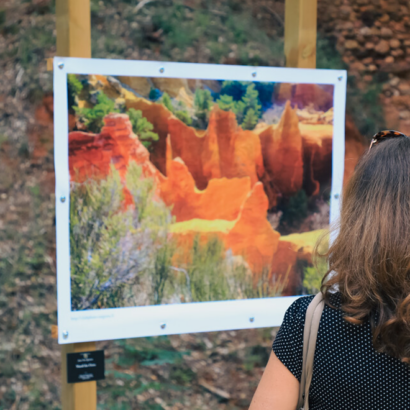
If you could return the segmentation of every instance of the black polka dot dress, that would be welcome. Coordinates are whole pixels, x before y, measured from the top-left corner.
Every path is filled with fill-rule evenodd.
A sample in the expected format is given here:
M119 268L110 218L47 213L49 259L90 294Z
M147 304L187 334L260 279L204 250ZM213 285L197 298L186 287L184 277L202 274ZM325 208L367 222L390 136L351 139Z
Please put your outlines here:
M325 306L320 323L314 360L314 370L310 388L309 403L311 410L396 410L410 409L410 366L397 359L383 353L379 353L373 348L370 324L367 322L361 325L350 324L343 319L343 314L340 308L340 293L335 293L332 297L331 303L338 309ZM307 308L314 296L300 297L290 306L285 315L283 323L273 344L273 350L279 359L299 381L301 377L303 344L303 335L305 319Z

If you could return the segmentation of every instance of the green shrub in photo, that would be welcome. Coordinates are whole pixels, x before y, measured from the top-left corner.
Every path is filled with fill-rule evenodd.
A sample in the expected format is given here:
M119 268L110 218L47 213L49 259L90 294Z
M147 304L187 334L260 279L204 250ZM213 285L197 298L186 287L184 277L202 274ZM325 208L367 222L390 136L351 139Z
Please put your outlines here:
M139 295L132 293L150 269L156 257L156 253L167 240L166 230L171 220L170 212L163 203L153 200L155 187L154 181L149 178L142 178L142 169L134 163L130 165L125 183L134 200L135 208L123 209L123 184L118 173L113 166L107 179L99 181L89 180L81 184L73 184L70 195L70 240L71 262L71 297L73 310L92 309L102 307L118 307L135 305Z
M104 124L103 121L104 117L110 113L119 112L115 107L115 102L102 92L99 92L97 99L97 103L94 107L90 108L86 107L81 108L75 107L74 108L81 121L83 122L89 131L95 133L99 133Z
M190 285L188 290L193 301L225 300L230 298L230 290L223 271L224 271L223 243L217 238L212 238L204 245L200 243L199 236L197 236L194 241L191 253L192 260L187 269Z
M67 74L68 100L68 105L69 109L73 109L74 107L78 105L77 102L77 96L79 95L83 88L83 86L81 82L77 77L75 74Z
M291 228L297 227L308 215L308 196L304 190L299 190L294 196L290 197L287 205L284 209L283 215L280 222L281 224Z
M220 97L217 101L219 108L226 111L231 111L235 113L238 124L245 130L253 130L262 114L262 106L259 100L259 94L253 83L240 82L236 81L224 81L223 83L222 90ZM240 97L240 101L236 99ZM226 94L222 93L224 90Z
M321 287L322 280L326 273L328 269L328 265L327 261L323 258L318 258L314 266L304 268L304 272L303 285L304 288L308 294L316 294L320 291Z
M258 117L254 109L252 108L250 108L247 112L241 125L241 127L245 130L253 130L255 127L258 121Z
M161 103L172 113L179 119L187 125L191 125L192 124L192 120L191 116L188 112L184 103L180 101L174 100L172 100L170 96L165 92L164 92L162 96L158 101Z
M190 255L190 262L183 268L177 269L179 273L179 292L184 295L184 301L191 302L244 299L277 296L282 292L285 282L274 284L269 280L269 269L267 268L258 274L254 275L242 256L234 256L230 250L225 251L223 242L217 236L209 238L204 244L197 235L193 242Z
M192 119L190 115L187 111L181 110L176 110L174 114L177 118L187 125L191 125L192 123Z
M196 89L195 93L194 102L194 110L195 120L194 122L196 127L202 129L206 129L208 123L211 110L213 106L213 99L210 91L205 89Z
M127 112L129 118L132 125L133 131L138 137L141 142L148 150L152 150L153 143L159 140L158 134L152 131L154 127L149 121L145 118L140 110L135 110L134 108L130 108Z
M235 112L235 102L232 96L225 94L224 94L220 96L220 97L217 101L219 108L225 111L230 111L228 110Z
M243 104L243 113L244 119L247 114L249 110L253 110L255 115L257 119L260 118L261 114L261 105L259 102L259 94L257 90L255 89L255 85L250 83L247 87L245 95L243 96L241 101Z
M160 102L170 111L173 112L174 109L173 108L171 99L168 93L164 92L162 96L159 101Z
M245 94L247 89L247 84L248 86L249 82L243 81L224 80L222 83L220 95L226 95L231 96L234 101L240 101Z

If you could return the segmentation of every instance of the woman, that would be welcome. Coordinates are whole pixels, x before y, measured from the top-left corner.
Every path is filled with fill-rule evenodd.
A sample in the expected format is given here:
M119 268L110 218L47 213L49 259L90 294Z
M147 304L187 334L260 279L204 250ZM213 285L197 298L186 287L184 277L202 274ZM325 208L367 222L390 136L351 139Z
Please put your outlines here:
M410 139L403 134L391 131L384 131L374 136L369 150L359 162L352 177L348 183L343 195L338 236L326 254L329 264L329 270L322 283L322 290L326 304L321 319L317 340L309 399L310 410L324 409L329 410L410 409ZM249 410L296 410L302 366L303 333L306 310L313 296L298 298L287 311L282 325L273 344L273 351Z

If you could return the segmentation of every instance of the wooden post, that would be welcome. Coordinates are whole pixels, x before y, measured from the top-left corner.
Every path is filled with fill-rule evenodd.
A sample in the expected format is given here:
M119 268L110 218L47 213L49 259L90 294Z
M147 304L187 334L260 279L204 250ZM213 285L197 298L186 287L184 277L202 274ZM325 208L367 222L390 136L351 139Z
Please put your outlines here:
M57 0L56 5L57 50L57 56L79 57L86 58L91 58L91 25L90 0Z
M96 410L97 406L97 388L96 381L68 384L67 381L67 353L75 353L95 350L95 342L90 342L86 343L68 344L62 346L61 350L62 360L61 370L62 384L62 392L61 397L63 410Z
M316 68L316 50L317 28L317 0L285 0L285 54L287 67L310 68Z
M57 56L91 58L91 23L90 0L56 0ZM96 410L97 406L97 387L95 381L70 384L67 383L67 365L66 358L68 353L91 351L95 350L95 342L83 343L62 345L61 349L62 363L61 367L62 387L62 393L61 397L63 410Z

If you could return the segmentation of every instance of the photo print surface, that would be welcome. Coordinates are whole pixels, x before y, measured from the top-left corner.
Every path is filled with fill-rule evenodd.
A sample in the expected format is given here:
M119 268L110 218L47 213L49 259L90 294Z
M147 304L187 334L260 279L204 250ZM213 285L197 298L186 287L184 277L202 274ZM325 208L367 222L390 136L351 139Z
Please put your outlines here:
M249 299L317 293L326 265L313 266L312 254L315 243L329 226L334 126L334 85L297 82L279 82L220 80L67 73L69 195L70 311Z
M186 333L280 326L287 309L299 296L317 292L326 264L313 265L312 254L316 242L339 215L339 199L343 183L346 71L121 60L56 57L53 64L54 88L54 151L56 179L56 236L57 292L59 344Z

